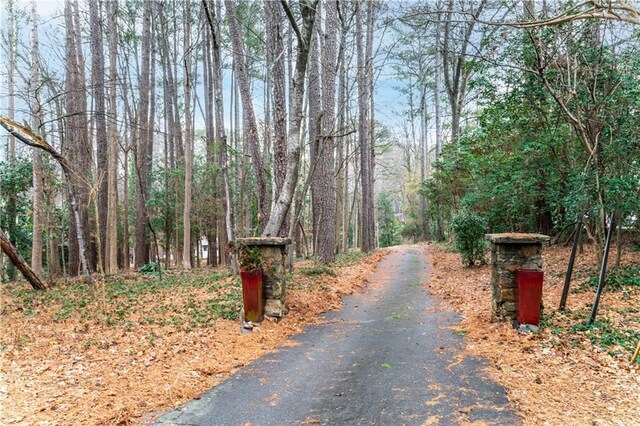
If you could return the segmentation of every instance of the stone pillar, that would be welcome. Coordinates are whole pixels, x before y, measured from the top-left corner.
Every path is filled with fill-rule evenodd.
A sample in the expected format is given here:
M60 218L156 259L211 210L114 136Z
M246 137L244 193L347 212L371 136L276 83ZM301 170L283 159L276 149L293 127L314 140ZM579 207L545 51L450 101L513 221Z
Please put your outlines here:
M487 234L485 238L491 242L492 290L492 321L516 320L516 309L518 297L515 279L515 270L520 269L527 269L542 270L542 243L548 241L550 237L540 234L509 233Z
M282 317L286 314L285 304L286 282L286 264L285 266L287 245L291 243L290 239L284 238L261 238L238 238L237 242L248 247L255 247L259 249L263 264L263 294L265 310L265 315L272 318L278 319Z

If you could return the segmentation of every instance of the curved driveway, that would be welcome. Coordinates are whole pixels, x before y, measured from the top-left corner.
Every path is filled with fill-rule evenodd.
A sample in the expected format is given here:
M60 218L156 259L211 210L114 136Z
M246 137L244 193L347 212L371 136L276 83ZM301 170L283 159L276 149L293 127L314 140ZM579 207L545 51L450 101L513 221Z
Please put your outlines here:
M292 425L311 424L334 425L450 425L470 423L508 425L518 424L520 420L510 408L504 389L487 377L483 370L486 364L483 360L461 355L464 339L450 328L461 320L455 313L439 311L437 305L423 285L428 279L428 265L421 250L414 247L397 247L383 259L369 280L369 285L365 292L345 298L344 310L327 314L325 323L308 327L305 332L293 338L300 345L281 348L279 352L264 356L192 402L158 419L157 425Z

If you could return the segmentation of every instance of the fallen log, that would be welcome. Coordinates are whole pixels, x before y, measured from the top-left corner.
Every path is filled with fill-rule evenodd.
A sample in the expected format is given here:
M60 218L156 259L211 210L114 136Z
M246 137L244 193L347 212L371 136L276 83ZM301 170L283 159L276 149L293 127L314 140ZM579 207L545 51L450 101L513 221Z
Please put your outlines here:
M24 277L31 285L35 290L47 290L45 285L30 267L11 242L5 233L0 228L0 245L2 250L12 262L21 272Z

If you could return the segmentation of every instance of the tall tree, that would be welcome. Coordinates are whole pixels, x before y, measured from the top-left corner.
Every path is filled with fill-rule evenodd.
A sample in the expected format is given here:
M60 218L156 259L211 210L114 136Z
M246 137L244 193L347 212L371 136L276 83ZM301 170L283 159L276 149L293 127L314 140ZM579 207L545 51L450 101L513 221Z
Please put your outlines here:
M369 93L370 83L370 78L368 62L373 58L367 56L368 46L363 41L368 38L363 31L363 16L366 2L358 1L356 12L356 38L357 60L358 103L359 117L359 130L358 128L360 157L362 202L361 222L362 236L361 248L363 252L369 252L375 248L375 234L374 209L372 157L371 131ZM366 11L367 15L364 31L368 31L370 25L373 25L373 4L369 3Z
M321 58L322 102L321 132L316 139L317 147L317 163L314 184L311 189L315 194L313 208L314 221L316 231L314 252L320 261L333 261L335 256L336 220L336 193L334 157L335 145L335 87L337 67L337 30L338 20L337 11L338 3L332 0L325 2L325 14L324 35ZM322 229L319 229L318 225L322 223Z
M118 188L118 151L119 139L117 123L117 65L118 43L117 23L118 15L118 0L107 1L108 8L109 52L109 104L108 139L107 205L106 244L107 250L105 256L105 271L110 274L118 273L118 228L117 224Z
M436 34L436 40L434 52L434 68L433 72L434 78L434 85L433 92L434 98L435 128L435 156L436 164L438 164L441 157L442 149L442 129L441 96L442 85L441 80L441 71L442 67L441 56L440 31L441 25L441 16L439 13L437 16L435 32ZM440 241L444 240L445 236L444 230L445 226L440 210L440 206L437 206L438 213L437 216L437 240ZM437 7L442 3L438 0Z
M95 177L97 182L97 208L99 251L99 257L98 261L104 271L105 260L107 237L108 194L108 147L105 108L105 87L104 76L105 72L102 33L102 21L100 16L102 1L100 0L94 6L89 8L91 30L90 35L91 59L91 74L94 108L97 172Z
M146 205L149 186L148 178L150 161L150 149L149 130L151 126L149 119L149 97L151 88L150 75L151 38L153 37L152 14L152 1L145 1L143 9L142 44L142 58L139 89L138 136L136 143L135 161L136 177L136 216L135 265L138 269L149 262L149 245L148 234L149 218Z
M30 267L11 242L5 233L0 228L0 248L3 253L5 253L12 263L20 270L24 277L32 286L35 290L45 290L46 287L37 274Z
M451 116L451 140L456 140L460 132L460 122L466 98L467 85L473 69L466 64L468 52L473 42L472 38L478 17L482 14L487 2L486 0L481 0L477 6L462 4L463 8L472 8L468 10L461 10L466 15L477 19L465 19L461 21L454 20L455 7L454 0L449 0L444 24L442 56L444 79L444 84L448 97Z
M221 43L221 21L220 2L216 2L213 6L209 0L203 0L206 15L209 25L211 33L211 67L212 88L214 92L215 130L216 140L220 145L219 163L223 179L223 188L225 200L224 228L227 241L233 241L233 227L232 223L233 215L230 186L229 185L228 154L228 145L224 119L223 82L222 74ZM221 252L227 250L226 244L220 244L220 248Z
M312 37L314 29L316 8L318 1L300 0L298 4L302 23L302 30L292 12L288 2L281 2L297 40L297 49L295 70L293 74L291 98L292 102L289 113L290 117L289 130L287 136L287 155L285 179L279 196L275 202L267 223L262 233L263 236L275 236L279 234L291 205L298 180L300 153L299 141L304 114L303 109L305 79L307 68Z
M71 222L69 238L69 272L72 276L78 274L80 266L85 267L81 258L85 256L87 261L93 265L95 260L94 251L89 236L89 191L91 184L91 168L82 165L92 164L92 148L88 134L87 103L85 94L86 84L84 73L84 56L81 49L80 24L77 1L65 0L66 57L66 95L65 142L63 146L70 163L77 166L71 175L72 179L70 183L74 188L80 225L74 221ZM69 203L70 217L74 215L71 199ZM79 242L84 241L86 250L83 254Z
M14 0L7 0L8 42L7 87L7 114L10 119L15 119L15 78L16 62L15 58L16 40L16 28L15 19ZM16 211L16 200L14 194L8 194L7 200L8 226L7 231L10 238L15 238L15 228L17 212ZM16 157L15 144L15 140L12 135L8 135L7 140L7 161L13 163ZM8 269L8 277L13 280L15 273L15 268L13 264L9 262ZM4 265L0 265L0 268L4 270Z
M264 229L269 213L268 196L262 156L260 150L258 127L253 105L251 93L249 69L248 70L244 49L244 44L238 5L234 0L224 0L227 13L235 67L234 71L242 102L244 124L247 130L247 141L253 165L253 171L256 187L258 202L258 218L260 229Z
M192 179L193 157L192 137L191 96L191 50L192 48L190 39L191 27L191 15L190 0L184 2L184 33L183 44L184 52L183 58L184 76L184 99L185 121L185 169L184 192L183 219L183 254L182 265L184 269L191 269L191 220L192 190Z
M272 92L273 114L274 139L273 143L275 198L278 198L283 187L286 171L287 130L286 125L286 97L285 88L286 84L285 63L286 58L283 35L283 22L282 11L277 2L266 0L264 2L266 26L266 48L268 68L268 78L270 79ZM284 236L288 233L284 225Z
M43 229L43 216L44 210L43 206L44 202L43 197L43 181L44 177L41 151L32 147L33 163L33 230L31 262L31 268L36 275L42 275ZM31 77L30 81L32 97L30 98L31 120L31 127L37 131L40 131L41 125L41 105L39 101L40 83L39 51L38 44L38 19L36 5L36 1L33 0L31 10Z

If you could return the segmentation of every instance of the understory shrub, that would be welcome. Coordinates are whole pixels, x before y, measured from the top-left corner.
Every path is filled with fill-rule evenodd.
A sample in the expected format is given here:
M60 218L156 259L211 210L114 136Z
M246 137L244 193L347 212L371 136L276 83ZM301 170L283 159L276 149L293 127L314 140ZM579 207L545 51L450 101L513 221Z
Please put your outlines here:
M456 250L460 253L462 261L465 266L470 266L484 261L484 251L485 247L484 236L486 232L486 226L484 221L478 214L465 210L463 210L454 217L451 224L451 229L454 236L455 246Z

